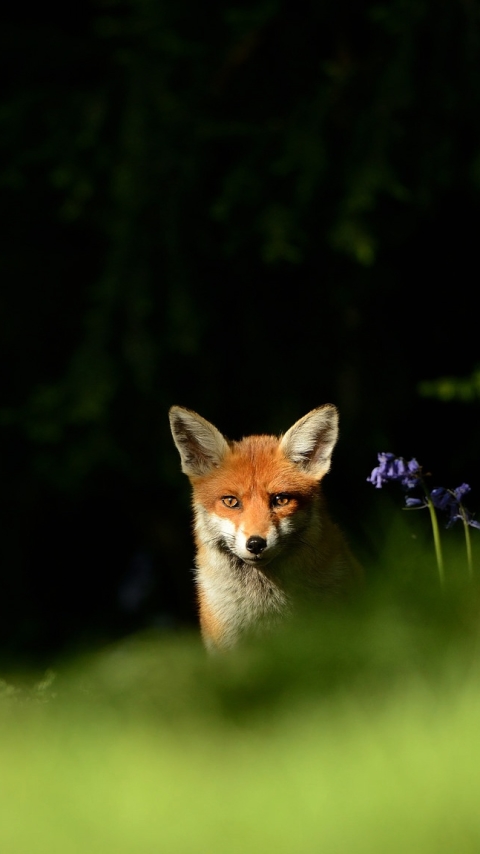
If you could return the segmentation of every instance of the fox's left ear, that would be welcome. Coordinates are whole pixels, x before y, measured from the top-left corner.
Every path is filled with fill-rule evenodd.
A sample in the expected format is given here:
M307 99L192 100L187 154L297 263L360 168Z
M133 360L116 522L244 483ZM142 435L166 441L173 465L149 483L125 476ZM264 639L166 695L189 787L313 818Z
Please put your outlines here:
M335 406L327 404L310 412L294 424L285 434L281 440L280 446L285 456L300 467L307 473L319 479L329 471L332 453L338 438L338 412Z

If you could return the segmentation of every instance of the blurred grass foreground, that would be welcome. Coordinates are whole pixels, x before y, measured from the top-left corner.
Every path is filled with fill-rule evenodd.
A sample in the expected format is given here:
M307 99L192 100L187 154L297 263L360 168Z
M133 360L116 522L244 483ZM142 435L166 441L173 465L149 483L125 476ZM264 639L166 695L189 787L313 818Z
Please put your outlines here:
M432 555L419 547L407 558L404 542L394 538L382 556L383 581L370 584L368 592L352 606L308 615L268 638L252 640L228 655L206 656L196 633L133 637L103 650L63 662L46 674L9 673L0 686L0 851L5 854L106 854L167 854L267 852L305 854L313 852L471 852L480 850L480 716L478 586L467 579L462 550L449 554L446 592L439 592Z

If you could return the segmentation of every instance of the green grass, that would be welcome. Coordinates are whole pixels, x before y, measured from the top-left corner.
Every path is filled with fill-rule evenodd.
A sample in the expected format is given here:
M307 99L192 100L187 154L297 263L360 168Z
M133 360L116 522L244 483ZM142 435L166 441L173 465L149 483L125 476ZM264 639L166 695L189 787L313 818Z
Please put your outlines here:
M480 713L478 588L467 583L462 550L456 541L446 556L447 591L439 593L433 555L419 543L406 559L404 532L394 532L367 593L348 608L308 614L272 637L253 640L232 654L207 658L196 634L142 636L56 666L55 679L16 673L0 691L0 851L9 854L195 854L239 854L274 851L278 854L374 854L382 852L480 852ZM385 566L383 583L377 582Z

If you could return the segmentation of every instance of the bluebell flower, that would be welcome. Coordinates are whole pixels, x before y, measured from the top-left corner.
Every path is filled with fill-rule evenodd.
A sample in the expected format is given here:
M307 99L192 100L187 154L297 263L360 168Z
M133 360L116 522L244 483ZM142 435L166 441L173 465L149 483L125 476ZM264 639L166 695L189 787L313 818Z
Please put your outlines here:
M442 487L432 489L431 494L431 498L435 508L445 511L450 510L453 505L457 506L458 504L452 492Z
M416 498L408 496L405 499L405 503L408 508L422 508L428 506L424 499Z
M447 524L447 528L451 526L456 520L462 520L472 527L480 528L480 523L474 520L470 512L462 505L462 499L470 490L470 486L465 483L453 490L448 490L442 487L436 488L431 491L431 498L432 502L436 508L448 512L449 518Z
M448 490L442 487L435 488L430 493L426 486L422 473L422 468L413 457L408 463L401 457L395 457L394 453L384 452L378 454L378 464L366 480L378 488L391 481L399 482L406 490L411 490L417 487L423 495L419 497L409 495L405 497L406 508L428 508L431 520L440 585L444 586L444 566L436 510L445 511L448 515L447 528L459 519L463 522L465 536L469 574L473 577L472 551L470 541L469 526L480 529L480 523L474 520L471 513L463 506L463 498L470 490L470 486L465 483L453 490Z
M458 502L462 502L461 501L464 495L468 493L471 489L469 485L465 483L463 483L463 484L454 490L453 491L456 498Z
M415 458L406 463L403 457L395 457L394 453L383 452L378 454L379 465L375 467L367 481L373 484L376 488L380 488L386 483L390 481L396 481L401 483L405 488L410 489L417 485L418 480L421 474L421 468Z

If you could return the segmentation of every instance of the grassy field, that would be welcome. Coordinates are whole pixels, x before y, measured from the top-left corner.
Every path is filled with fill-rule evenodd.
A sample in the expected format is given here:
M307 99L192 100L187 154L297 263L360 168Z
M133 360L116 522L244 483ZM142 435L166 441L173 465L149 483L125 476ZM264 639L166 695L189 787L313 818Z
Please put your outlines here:
M196 634L138 636L111 647L55 665L51 674L12 673L0 687L0 851L4 854L178 854L229 854L274 851L278 854L372 854L388 852L480 852L480 694L478 585L466 578L461 545L456 541L447 557L448 583L444 594L439 592L431 553L419 545L412 548L396 533L382 555L391 555L382 583L377 570L366 594L348 608L308 614L268 639L252 640L236 653L207 658Z

